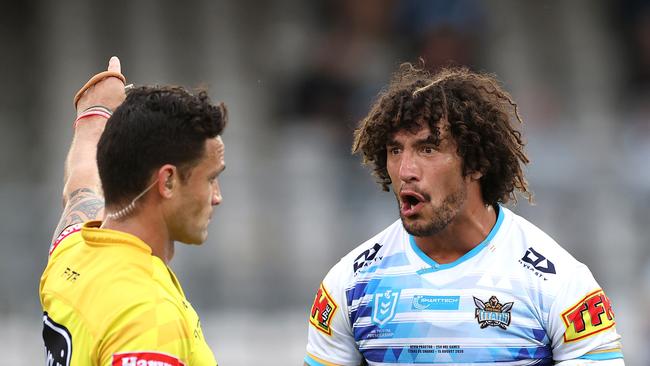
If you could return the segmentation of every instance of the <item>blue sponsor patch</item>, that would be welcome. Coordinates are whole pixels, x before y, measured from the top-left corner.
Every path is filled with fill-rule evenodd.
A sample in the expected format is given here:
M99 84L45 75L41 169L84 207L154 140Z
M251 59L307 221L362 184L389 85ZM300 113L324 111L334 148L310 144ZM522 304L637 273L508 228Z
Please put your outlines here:
M443 296L421 295L415 295L413 298L411 310L458 310L460 297L458 296Z

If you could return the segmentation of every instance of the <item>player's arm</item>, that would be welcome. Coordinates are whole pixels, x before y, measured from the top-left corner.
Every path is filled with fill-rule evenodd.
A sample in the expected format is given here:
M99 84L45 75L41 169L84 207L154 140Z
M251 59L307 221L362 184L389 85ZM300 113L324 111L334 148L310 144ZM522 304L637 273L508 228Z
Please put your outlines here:
M562 286L559 290L549 313L549 324L547 332L551 339L553 350L553 357L558 365L566 366L590 364L615 366L624 365L623 354L621 350L620 336L616 330L616 322L611 301L600 287L587 267L580 263L571 272L571 281L564 281Z
M348 304L345 290L352 277L352 263L342 260L331 269L316 292L313 304L309 311L308 339L304 361L304 365L311 366L333 365L338 366L357 366L365 364L363 358L358 349L354 337L349 317Z
M54 239L66 228L75 224L103 218L104 202L96 161L97 144L107 121L106 114L102 114L103 108L112 111L119 106L125 97L123 78L108 76L104 78L92 78L86 85L87 89L82 94L76 103L77 117L81 116L87 109L100 105L102 108L95 108L99 113L87 115L75 123L73 139L66 160L64 168L63 212L53 236ZM116 57L112 57L109 62L108 71L121 76L120 60Z

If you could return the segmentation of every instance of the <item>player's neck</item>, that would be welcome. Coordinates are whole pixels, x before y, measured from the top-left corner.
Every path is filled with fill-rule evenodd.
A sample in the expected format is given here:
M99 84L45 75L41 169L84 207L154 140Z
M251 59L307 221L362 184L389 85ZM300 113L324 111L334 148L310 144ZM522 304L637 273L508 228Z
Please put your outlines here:
M103 226L103 228L125 232L137 237L151 247L152 255L159 257L165 264L169 264L174 254L174 243L171 239L164 219L160 212L149 206L144 205L136 210L133 214L120 220L107 220Z
M473 200L469 199L466 203L461 211L445 229L434 235L426 237L414 237L416 243L420 249L432 259L440 264L444 264L454 262L485 240L496 223L497 217L497 213L493 206L483 204L482 200Z

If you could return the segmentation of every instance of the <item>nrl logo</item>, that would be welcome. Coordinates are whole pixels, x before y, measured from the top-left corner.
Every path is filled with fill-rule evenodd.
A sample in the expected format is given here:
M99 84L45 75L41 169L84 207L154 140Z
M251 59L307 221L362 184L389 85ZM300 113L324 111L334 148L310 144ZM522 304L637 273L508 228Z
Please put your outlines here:
M396 307L399 298L400 290L395 291L394 289L387 289L376 294L375 293L374 300L375 302L372 317L372 321L378 325L382 326L394 318L395 314Z
M510 312L513 306L513 302L509 302L501 305L496 296L491 296L489 300L485 302L473 296L476 307L475 317L479 324L481 329L491 326L497 326L500 328L505 330L510 323L511 319L511 314Z

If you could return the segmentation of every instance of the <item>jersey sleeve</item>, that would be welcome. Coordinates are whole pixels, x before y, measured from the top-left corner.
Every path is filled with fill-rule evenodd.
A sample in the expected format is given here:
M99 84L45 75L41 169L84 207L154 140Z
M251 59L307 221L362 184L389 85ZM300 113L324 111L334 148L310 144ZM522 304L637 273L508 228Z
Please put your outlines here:
M309 324L307 349L307 354L304 360L310 366L332 365L351 366L358 366L362 359L355 342L348 314L348 305L345 292L348 274L346 270L352 266L346 266L340 261L328 273L317 291L309 313Z
M623 355L621 350L620 337L616 330L616 323L610 300L598 284L589 270L584 264L578 263L573 271L565 278L551 307L549 317L549 329L548 333L551 338L555 362L578 359L596 361L622 361Z
M111 323L105 333L105 337L98 346L98 358L101 366L146 365L154 364L178 366L187 366L191 350L189 342L190 336L184 324L179 310L172 304L166 301L158 303L152 301L134 305L120 312Z

